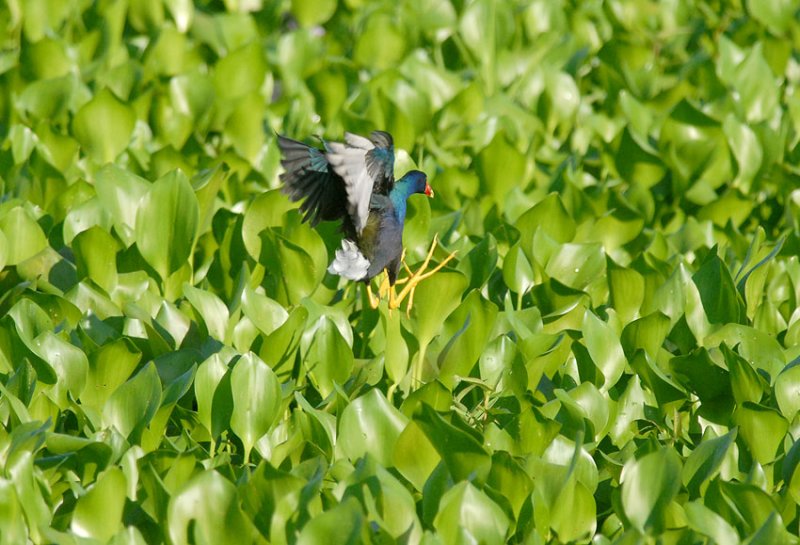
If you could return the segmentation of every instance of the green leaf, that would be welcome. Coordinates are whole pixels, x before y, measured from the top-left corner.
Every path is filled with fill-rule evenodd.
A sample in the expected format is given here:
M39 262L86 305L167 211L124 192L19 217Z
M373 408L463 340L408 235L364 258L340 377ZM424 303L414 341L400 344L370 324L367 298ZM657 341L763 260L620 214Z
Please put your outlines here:
M47 247L48 243L43 230L27 207L17 206L0 215L0 230L4 235L5 241L5 264L14 266L32 257Z
M87 384L89 369L89 362L83 351L50 331L45 331L36 338L37 352L50 364L58 378L53 389L54 397L60 408L65 409L69 406L68 395L75 399L79 398Z
M641 532L651 531L657 533L663 531L665 522L665 511L680 489L681 460L673 449L665 447L636 460L632 460L625 464L621 478L622 482L622 503L627 519Z
M139 441L138 437L153 417L161 402L162 389L160 380L154 364L150 362L132 378L114 390L104 407L103 415L106 423L113 426L126 438L130 437L132 441Z
M680 356L672 358L669 363L674 379L688 390L695 392L701 401L700 412L703 416L715 422L728 423L733 409L734 400L729 373L714 363L707 350L700 348L685 356Z
M136 218L140 203L151 188L151 184L146 180L130 172L115 165L106 165L97 172L95 182L95 190L105 212L110 215L116 232L128 247L136 241L135 235Z
M408 423L407 417L389 403L383 394L377 389L373 388L367 393L351 402L342 413L339 424L339 439L347 456L354 462L366 454L373 456L382 466L391 466L396 443L401 433Z
M788 421L792 421L797 413L800 412L800 366L795 361L780 373L775 380L774 389L776 399L782 414Z
M759 403L764 393L770 387L765 382L763 378L759 376L753 366L738 354L734 352L723 343L720 347L730 373L732 390L737 403L740 406L747 401L755 403Z
M169 499L166 523L169 536L173 543L214 543L222 545L248 543L254 540L256 531L249 519L245 517L239 506L236 487L229 481L214 470L205 470L194 476Z
M498 206L502 209L505 203L507 195L513 187L524 185L524 177L526 169L526 157L510 144L504 133L498 132L487 147L481 151L478 157L478 174L482 184Z
M748 13L755 19L768 27L774 33L779 35L785 33L787 29L791 27L791 23L798 9L798 4L796 0L767 0L763 2L756 2L749 0L746 2Z
M350 497L329 510L313 518L302 530L297 540L297 545L315 545L321 543L326 543L332 545L355 545L360 542L360 534L366 521L358 501L354 498Z
M85 494L79 497L75 506L70 527L71 531L78 536L89 538L93 538L102 542L106 542L120 530L122 521L123 509L125 503L126 477L118 467L112 467L101 474Z
M76 113L72 126L73 134L88 155L95 161L102 164L112 162L127 148L133 132L136 116L133 109L119 100L109 89L102 89Z
M441 499L438 512L433 523L444 544L451 545L463 543L478 543L497 544L505 542L510 522L503 510L483 492L469 482L460 482L445 493Z
M89 356L89 373L86 387L80 397L81 403L100 411L113 392L131 376L142 356L141 352L127 339L119 339L105 344Z
M563 244L559 246L546 264L545 271L549 277L553 278L565 285L577 289L584 289L593 281L601 277L605 268L605 257L601 245L596 243L587 244Z
M746 402L737 408L734 414L734 421L738 424L741 436L757 462L763 465L773 462L776 458L778 449L782 444L789 426L788 422L777 410L750 402Z
M625 369L627 362L617 335L609 325L601 320L588 309L584 314L582 327L585 343L592 360L603 375L604 379L601 391L606 392L616 384Z
M72 244L75 255L79 279L88 278L108 293L112 293L117 284L117 277L116 256L118 249L118 243L108 232L97 226L94 226L80 233L73 239Z
M282 401L280 385L274 373L262 360L252 353L247 353L238 360L233 368L231 375L231 387L235 394L233 400L233 411L230 422L231 429L241 439L244 446L244 459L248 460L252 447L270 428L278 416Z
M438 357L439 379L444 385L450 388L455 387L457 376L469 376L472 369L477 362L484 350L492 332L498 312L497 306L482 297L476 289L470 293L446 321L444 337L450 337L445 347Z
M414 304L411 311L411 317L416 325L415 333L420 346L418 375L416 379L422 378L422 365L426 348L431 341L438 333L445 320L460 304L462 295L467 286L467 278L461 273L448 271L438 273L420 283L414 297Z
M491 467L491 459L489 454L475 437L450 423L444 419L428 405L423 402L415 414L414 419L418 426L422 429L441 457L455 481L470 479L480 483L485 481Z
M529 290L534 285L534 277L532 268L520 246L518 244L513 246L507 253L504 259L503 268L503 277L506 284L511 290L517 293L519 298Z
M223 377L228 372L228 368L220 353L214 353L198 366L194 382L194 387L195 397L197 404L197 413L199 421L210 433L212 430L212 414L214 395L216 389Z
M229 319L229 313L228 309L222 301L213 293L194 287L184 282L183 289L184 294L187 299L198 312L203 319L209 334L217 340L224 341L227 339L227 331Z
M735 429L726 434L715 438L704 437L703 441L694 449L687 459L682 471L682 481L693 498L701 495L701 487L717 474L735 439L737 434Z
M420 426L412 419L405 427L397 438L391 463L417 490L421 492L432 473L440 462L441 458L433 445L429 440Z
M350 376L354 363L354 358L352 350L331 318L326 316L320 318L319 324L314 333L313 340L304 363L318 390L324 398L334 391L334 384L343 385Z
M303 26L312 26L324 23L331 17L336 9L337 4L335 0L316 0L309 2L293 0L291 10L294 15Z
M711 323L718 323L739 322L742 311L738 293L735 288L731 275L727 267L718 257L713 249L692 278L699 292L706 315Z
M199 210L195 194L185 175L178 171L174 171L155 181L141 201L136 216L136 242L142 257L157 271L163 282L171 274L186 264L194 246L197 233Z
M739 536L734 527L721 516L698 501L686 503L685 510L689 525L695 531L711 538L717 543L735 543L739 542Z

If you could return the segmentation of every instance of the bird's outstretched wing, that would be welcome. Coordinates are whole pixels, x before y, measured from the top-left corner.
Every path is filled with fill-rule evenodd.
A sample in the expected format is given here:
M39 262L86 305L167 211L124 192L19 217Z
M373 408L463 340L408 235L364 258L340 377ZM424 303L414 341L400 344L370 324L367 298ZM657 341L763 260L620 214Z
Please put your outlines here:
M344 181L347 195L347 210L354 224L356 232L360 234L367 222L372 195L387 195L394 185L394 147L391 135L382 131L373 131L369 139L352 133L345 133L345 143L328 143L328 151L325 156L333 169Z
M304 221L309 221L313 227L321 220L336 220L347 216L348 196L343 180L333 171L326 158L324 150L315 148L283 136L277 135L278 143L282 153L281 163L285 170L280 176L283 186L283 191L294 201L305 199L300 207Z

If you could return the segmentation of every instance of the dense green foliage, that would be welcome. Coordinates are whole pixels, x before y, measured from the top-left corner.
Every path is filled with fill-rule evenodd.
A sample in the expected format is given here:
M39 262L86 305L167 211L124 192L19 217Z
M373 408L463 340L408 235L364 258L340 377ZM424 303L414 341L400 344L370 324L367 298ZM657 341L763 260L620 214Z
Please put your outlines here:
M797 544L800 491L800 171L800 31L795 0L611 0L601 1L385 0L225 0L10 0L0 8L0 189L0 543L428 543ZM420 285L411 313L369 309L362 288L325 273L339 237L333 224L310 229L278 189L279 158L273 132L340 139L344 130L365 134L383 128L395 134L400 175L413 166L428 172L437 197L412 196L405 237L410 265L420 262L435 233L443 241L435 260L457 250L453 265Z

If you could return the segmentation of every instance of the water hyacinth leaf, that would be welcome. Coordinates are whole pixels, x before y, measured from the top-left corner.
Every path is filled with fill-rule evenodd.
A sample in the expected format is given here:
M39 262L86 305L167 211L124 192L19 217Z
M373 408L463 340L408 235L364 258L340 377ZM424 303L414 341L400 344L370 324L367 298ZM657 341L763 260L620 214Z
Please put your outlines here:
M602 247L599 243L590 243L586 244L564 244L559 246L546 265L545 271L548 276L557 280L567 286L577 289L584 289L593 281L602 276L605 266L605 257Z
M764 393L769 387L749 362L729 348L724 342L720 347L730 373L732 390L737 404L741 405L747 401L755 403L759 403Z
M702 402L699 411L705 417L715 422L728 423L733 410L734 400L729 373L715 363L711 358L707 350L700 348L687 355L675 357L669 361L669 366L676 381L687 390L695 392Z
M792 421L797 413L800 411L800 365L795 363L786 367L778 376L775 381L774 389L777 402L782 414L788 421Z
M261 248L262 254L258 260L267 269L276 272L265 278L264 285L267 295L284 304L295 305L315 292L319 286L326 272L326 268L318 266L310 254L302 247L292 242L275 230L267 229L260 234L262 241Z
M742 113L745 120L751 123L757 123L770 118L778 105L779 98L775 82L775 76L765 58L762 44L756 43L745 55L743 62L737 66L731 83L737 92L735 101L739 104Z
M459 260L457 269L466 275L470 280L468 290L479 289L487 282L494 271L498 260L497 247L496 239L490 234L475 245L465 257Z
M452 545L471 542L480 543L504 543L510 525L510 521L502 509L484 493L469 482L460 482L444 494L441 499L438 512L433 524L445 545Z
M270 335L287 321L289 314L280 304L261 293L258 292L247 286L242 294L242 309L244 313L263 334Z
M499 131L488 146L482 150L478 157L478 174L482 184L498 206L502 206L505 202L507 195L512 188L523 183L526 166L526 158L508 140L507 136Z
M277 227L283 225L283 215L296 206L278 190L272 190L260 194L253 199L244 216L242 228L242 237L246 248L251 257L258 260L262 254L262 245L260 233L268 227Z
M659 532L663 529L666 509L680 489L681 460L673 449L667 447L648 454L637 460L632 460L625 465L622 475L622 504L627 518L642 534L646 531Z
M775 460L779 448L789 427L788 422L777 410L750 402L746 402L737 408L733 420L738 424L741 437L752 453L756 461L763 465L769 464Z
M686 503L685 510L689 526L697 532L711 538L717 543L735 543L739 541L739 536L734 527L724 518L698 501Z
M358 543L362 528L366 521L357 498L351 497L346 499L331 509L320 515L313 518L302 530L297 540L297 545L315 545L319 543L327 543L333 545L349 545Z
M408 423L407 417L389 403L380 390L373 388L369 392L354 400L343 410L339 425L339 439L346 454L353 462L367 454L372 455L382 466L391 466L393 456L398 438Z
M229 313L228 309L218 296L208 291L196 288L186 283L183 286L184 295L187 299L198 312L202 318L210 335L216 339L222 341L226 340L229 317Z
M391 464L419 491L422 491L429 477L440 462L441 458L434 447L418 424L413 420L408 422L397 438Z
M146 180L116 165L109 164L100 169L96 175L94 187L105 211L110 215L116 232L128 247L136 241L135 233L137 210L138 212L140 202L150 189L151 184Z
M255 442L268 431L278 415L282 401L280 385L274 373L262 360L252 353L246 353L236 362L231 373L231 388L235 394L233 400L233 410L230 421L231 428L242 441L245 450L244 455L246 461Z
M399 384L406 376L409 366L409 349L402 335L400 313L388 312L381 312L381 320L384 325L386 333L386 339L384 361L384 368L390 380L395 384Z
M193 249L197 232L199 213L199 205L193 190L185 175L179 171L173 171L154 182L146 195L142 198L136 217L136 240L139 251L144 259L156 270L163 281L172 273L184 266Z
M471 292L451 315L445 323L445 338L453 332L447 344L438 357L439 375L439 380L448 387L455 387L455 376L468 376L471 370L482 354L492 332L498 311L497 306L482 297L477 290Z
M534 282L533 270L524 253L519 245L514 245L505 256L503 266L503 277L506 284L511 290L517 293L520 298L524 294L533 286Z
M205 470L194 476L169 499L166 521L170 539L175 543L216 543L222 545L248 543L254 540L256 531L249 519L245 517L237 501L236 486L214 470ZM213 498L214 502L209 502L208 498Z
M643 276L634 269L621 267L608 258L607 263L607 271L610 293L613 306L623 323L627 324L637 317L645 296L645 285Z
M87 357L83 351L50 331L46 331L37 337L35 341L39 352L45 360L49 362L58 378L54 386L55 397L60 407L65 409L68 405L67 396L69 394L73 399L77 399L83 391L88 380L89 364Z
M102 542L106 542L117 533L121 526L124 505L125 501L126 479L121 469L112 467L99 476L95 482L86 493L78 498L73 515L70 528L76 535L87 538L93 538Z
M97 226L93 226L89 229L78 234L72 241L75 254L79 278L89 278L108 293L112 292L117 284L116 254L118 250L118 243L108 232Z
M760 169L763 159L763 151L755 133L748 125L739 122L734 114L728 114L723 123L723 127L730 146L738 165L738 171L734 184L744 191L748 191L754 178Z
M656 359L661 348L669 332L670 326L670 321L668 317L660 312L655 312L626 324L621 336L621 343L626 356L630 358L638 349L643 349L652 360Z
M711 323L739 323L743 310L740 304L739 295L735 288L731 274L727 267L717 255L716 251L712 250L697 272L691 277L699 292L706 315Z
M130 377L141 359L142 355L129 339L120 339L105 344L89 356L89 373L87 383L80 397L82 403L99 411L116 389Z
M352 350L332 320L327 317L322 317L319 326L314 334L313 341L305 361L308 372L323 397L327 397L334 389L335 384L343 385L350 376L354 363L354 358Z
M117 388L110 396L104 407L103 416L108 425L113 425L125 438L130 437L132 441L139 441L138 436L153 417L161 402L162 389L160 380L154 364L150 362L132 378Z
M5 239L5 264L10 265L16 265L32 257L48 246L45 234L33 215L27 207L17 206L0 215L0 227Z
M631 366L641 381L648 389L652 391L661 408L667 411L672 403L685 400L687 395L680 386L673 381L643 350L637 350L630 360Z
M491 456L474 436L448 422L427 404L422 403L414 416L414 420L423 431L444 461L452 477L457 481L465 479L470 479L480 483L485 482L491 467Z
M122 102L108 89L102 89L76 113L72 126L73 133L75 137L90 157L95 161L102 164L114 161L119 154L126 149L132 135L136 118L134 110L129 106Z
M530 495L533 489L533 482L522 466L505 451L497 451L492 457L492 466L487 481L487 485L500 492L510 503L516 517L518 517L524 503Z
M718 473L721 465L738 433L734 430L722 436L705 440L694 449L687 459L682 470L682 481L692 497L698 497L701 493L701 487Z
M194 386L195 397L197 404L197 413L199 421L210 432L212 429L212 411L214 398L214 394L218 385L228 371L228 367L222 357L220 353L215 353L200 364L195 375Z
M467 285L467 279L462 273L446 271L448 272L440 272L420 283L415 293L411 316L416 325L416 336L419 342L421 355L430 342L439 332L446 318L457 308L460 303L462 295Z
M618 336L609 325L601 320L588 309L584 314L582 329L586 346L593 362L601 372L604 378L602 391L606 392L615 385L621 376L627 363Z
M2 512L4 517L4 536L8 543L21 543L26 541L28 537L28 530L22 507L14 482L3 477L0 481L0 512Z
M753 18L765 25L776 35L781 35L790 27L793 16L795 15L798 7L796 1L790 0L770 0L760 3L750 0L746 2L748 11L752 14Z

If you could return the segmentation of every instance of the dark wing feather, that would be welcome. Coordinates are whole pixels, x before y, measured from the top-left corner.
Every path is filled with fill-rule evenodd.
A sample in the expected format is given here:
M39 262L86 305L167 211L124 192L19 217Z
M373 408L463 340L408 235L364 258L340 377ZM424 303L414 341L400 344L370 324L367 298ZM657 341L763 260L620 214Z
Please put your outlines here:
M333 170L326 159L324 151L285 137L278 134L278 144L282 153L281 163L285 170L280 176L283 186L282 190L293 201L305 199L300 207L304 221L309 221L313 227L322 220L330 220L347 219L346 224L350 224L347 214L347 194L344 181Z
M394 153L393 138L389 133L382 131L372 131L370 139L375 148L367 152L365 156L365 160L367 171L374 181L372 193L375 194L388 195L394 184Z

